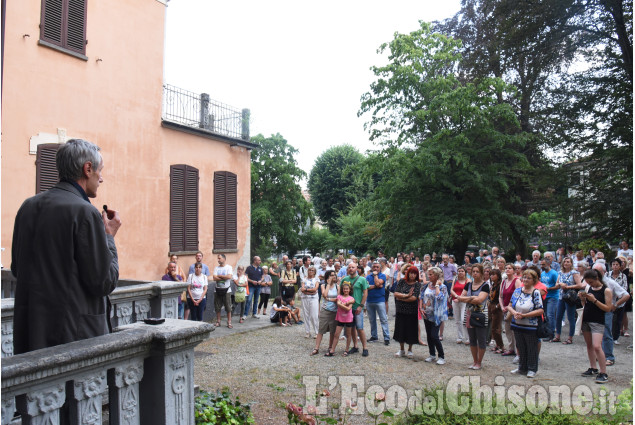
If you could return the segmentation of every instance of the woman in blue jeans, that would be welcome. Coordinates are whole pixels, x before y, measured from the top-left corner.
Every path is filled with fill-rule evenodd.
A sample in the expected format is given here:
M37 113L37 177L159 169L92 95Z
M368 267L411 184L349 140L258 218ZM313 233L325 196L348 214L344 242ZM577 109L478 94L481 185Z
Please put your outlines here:
M573 260L569 257L565 257L562 263L557 284L561 288L560 298L558 302L556 318L556 329L555 336L552 342L560 342L560 337L562 329L562 321L566 310L567 317L569 324L569 337L562 343L566 345L572 344L572 340L575 330L575 321L576 304L570 304L563 299L563 295L567 290L572 289L577 291L585 286L581 279L579 272L573 268Z

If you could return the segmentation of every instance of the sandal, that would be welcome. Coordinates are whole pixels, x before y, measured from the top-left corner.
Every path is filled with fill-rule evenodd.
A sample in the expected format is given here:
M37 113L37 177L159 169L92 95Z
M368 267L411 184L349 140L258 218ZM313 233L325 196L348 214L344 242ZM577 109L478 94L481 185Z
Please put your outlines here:
M326 353L323 355L326 357L332 357L334 356L334 352L330 352L330 351Z
M608 360L607 358L606 362L606 366L610 366L614 365L614 361L612 360Z
M565 346L566 345L572 344L572 338L568 338L568 339L562 342Z
M215 325L215 327L220 327L221 326L220 322L216 322Z
M233 327L231 323L230 323L228 325L227 323L227 327L230 329L233 329Z
M313 349L310 355L312 356L318 354L319 352L319 350L317 349Z
M555 337L551 340L549 341L553 343L557 342L561 342L560 338L559 337Z
M515 354L515 352L510 350L508 350L504 352L503 351L502 356L514 356Z
M245 321L241 318L239 321L239 323L243 323Z
M344 351L342 354L343 357L347 357L349 354L349 352L348 351Z

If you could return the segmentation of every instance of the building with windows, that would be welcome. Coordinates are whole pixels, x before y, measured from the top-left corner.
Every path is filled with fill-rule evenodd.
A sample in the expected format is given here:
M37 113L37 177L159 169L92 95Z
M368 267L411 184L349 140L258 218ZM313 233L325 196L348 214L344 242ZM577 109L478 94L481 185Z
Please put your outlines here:
M196 251L202 251L208 265L216 264L215 253L225 253L229 264L249 264L250 194L250 151L258 146L249 142L249 110L235 108L210 99L208 95L190 92L163 83L164 31L167 2L160 0L119 0L115 2L80 0L2 0L2 161L1 165L3 266L10 267L12 233L16 212L25 199L56 184L55 153L60 144L71 138L83 138L100 145L104 161L103 182L93 203L99 210L104 203L120 212L123 224L116 237L119 254L121 279L160 279L171 253L180 254L179 264L185 269L193 262Z

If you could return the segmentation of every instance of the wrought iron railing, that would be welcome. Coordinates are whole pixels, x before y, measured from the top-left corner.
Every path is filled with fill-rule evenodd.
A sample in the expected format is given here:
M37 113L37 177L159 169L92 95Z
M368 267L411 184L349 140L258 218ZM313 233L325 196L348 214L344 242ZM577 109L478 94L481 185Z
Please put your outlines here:
M200 94L181 89L170 85L163 85L163 106L162 119L168 121L194 128L202 129L219 135L242 140L249 140L249 109L239 109L211 99L207 93Z

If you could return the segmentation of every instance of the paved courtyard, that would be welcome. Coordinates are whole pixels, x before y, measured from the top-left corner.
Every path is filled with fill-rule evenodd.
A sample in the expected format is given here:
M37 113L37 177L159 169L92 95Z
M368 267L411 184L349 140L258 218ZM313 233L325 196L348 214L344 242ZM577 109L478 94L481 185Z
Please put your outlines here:
M304 326L279 327L271 324L266 315L259 319L248 318L243 325L234 320L234 329L228 329L223 322L221 327L212 332L211 338L198 346L195 351L195 383L207 391L227 387L244 402L252 402L256 423L280 425L287 422L284 406L289 402L306 405L307 392L312 393L329 388L331 394L325 401L330 410L355 397L347 393L348 388L359 388L360 395L378 390L398 395L397 408L405 408L407 401L423 388L444 388L463 379L480 377L480 386L502 386L508 389L515 384L527 389L534 385L544 387L566 385L573 391L582 385L598 394L601 388L617 394L632 384L633 368L632 337L620 338L621 345L615 347L617 361L615 366L608 367L609 384L597 385L590 379L579 375L589 367L583 337L576 336L572 345L557 343L543 343L538 374L535 379L512 375L512 357L502 357L491 352L486 353L481 371L472 371L467 368L471 363L470 347L456 343L456 328L454 320L447 321L443 344L447 363L441 366L422 361L428 356L428 347L414 346L414 360L393 357L399 346L394 340L389 347L379 343L368 344L370 355L365 358L358 354L342 357L345 341L339 341L335 358L327 358L323 356L327 349L328 339L323 340L318 356L309 356L316 340L304 338ZM365 415L353 415L351 423L372 423L371 417ZM394 319L390 311L389 318L392 332ZM366 317L365 328L370 335L370 326ZM356 413L360 413L365 407L358 407ZM629 319L632 324L632 316L629 312ZM567 332L568 324L562 332Z

